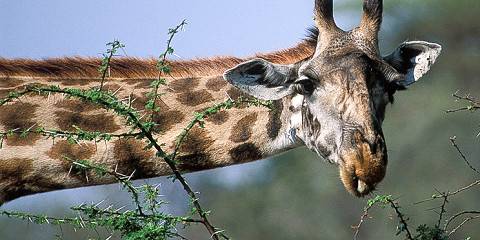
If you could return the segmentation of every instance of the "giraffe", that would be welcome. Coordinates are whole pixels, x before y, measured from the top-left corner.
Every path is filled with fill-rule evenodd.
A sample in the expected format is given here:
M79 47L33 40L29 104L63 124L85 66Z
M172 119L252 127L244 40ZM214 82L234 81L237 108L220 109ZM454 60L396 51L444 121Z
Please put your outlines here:
M403 42L389 55L382 57L379 52L378 38L383 12L382 0L363 0L363 17L359 26L349 31L339 29L333 18L333 0L316 0L314 11L315 26L308 37L294 47L247 58L225 57L169 62L172 69L167 85L160 88L163 93L157 103L161 110L154 118L156 124L155 135L168 151L174 148L175 138L192 118L193 114L228 98L251 97L272 101L272 109L256 106L244 106L215 114L206 119L206 128L192 128L178 158L178 168L183 172L192 172L260 160L304 145L330 163L338 165L340 178L348 192L359 197L369 194L385 176L387 164L387 149L381 126L384 119L386 106L394 101L392 95L414 83L428 71L441 52L441 45L422 41ZM100 163L124 173L134 172L133 178L140 179L172 174L167 165L150 150L144 150L145 144L137 139L116 139L104 143L80 142L74 145L63 139L53 141L31 133L25 137L15 135L7 136L0 151L0 204L30 194L92 185L114 183L113 178L71 172L71 163L65 161L65 157L73 159L87 159L94 163ZM28 95L20 100L0 106L0 132L16 129L26 129L36 126L73 132L75 125L84 130L117 133L129 132L123 119L95 105L57 95L47 96ZM101 60L96 58L65 57L40 60L24 59L0 59L0 98L7 96L8 92L21 89L30 84L54 85L88 89L99 85L98 67ZM156 59L113 58L110 65L111 73L104 88L115 91L119 98L129 98L133 108L144 109L150 82L157 78Z

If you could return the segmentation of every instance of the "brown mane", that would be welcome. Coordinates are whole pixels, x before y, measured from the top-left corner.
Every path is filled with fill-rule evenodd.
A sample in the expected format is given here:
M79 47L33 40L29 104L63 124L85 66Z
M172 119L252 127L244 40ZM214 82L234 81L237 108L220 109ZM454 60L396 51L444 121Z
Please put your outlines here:
M12 59L0 58L0 76L8 77L57 78L99 78L100 76L98 69L101 63L101 58L85 57L65 57L61 58L50 58L39 60L19 58L20 59ZM171 77L184 77L201 76L220 75L226 70L246 60L256 57L262 58L275 63L284 64L290 64L302 60L311 56L315 50L316 38L310 37L294 47L266 54L258 54L252 57L247 58L225 57L204 58L185 61L171 61L169 63L172 68ZM151 58L119 57L112 59L110 66L111 70L111 78L155 78L159 75L156 66L156 59Z

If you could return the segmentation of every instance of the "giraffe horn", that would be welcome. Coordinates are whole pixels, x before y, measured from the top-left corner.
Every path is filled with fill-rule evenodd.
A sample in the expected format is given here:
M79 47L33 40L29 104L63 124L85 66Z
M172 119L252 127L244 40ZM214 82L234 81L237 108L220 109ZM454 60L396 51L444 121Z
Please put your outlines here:
M363 0L363 13L361 21L359 28L366 38L373 41L378 41L378 34L382 22L383 6L383 0Z
M315 16L315 22L318 29L322 32L329 32L336 31L338 28L334 20L333 15L333 0L315 0L315 8L314 12Z

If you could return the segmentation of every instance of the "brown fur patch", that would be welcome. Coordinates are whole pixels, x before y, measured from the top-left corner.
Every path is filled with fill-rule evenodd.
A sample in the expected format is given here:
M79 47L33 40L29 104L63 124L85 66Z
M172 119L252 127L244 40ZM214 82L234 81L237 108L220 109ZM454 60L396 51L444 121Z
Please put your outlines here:
M6 197L5 201L11 200L21 196L27 195L32 193L32 192L24 188L27 183L27 175L33 171L33 160L24 158L14 158L8 159L1 160L0 167L0 182L7 185L1 190L3 191L2 196Z
M268 115L269 119L266 126L267 128L267 132L268 136L272 139L275 139L278 135L281 128L282 127L281 116L283 109L283 104L282 100L276 100L278 101L273 101L273 109L270 110Z
M84 77L99 78L98 65L99 67L102 59L98 58L64 57L66 58L53 58L41 60L21 59L8 59L0 58L0 75L9 76L27 76L46 77L67 78ZM311 40L306 40L294 47L287 49L265 54L260 54L249 58L221 57L183 61L173 61L168 63L172 69L171 75L175 77L185 77L213 75L220 75L226 70L240 63L254 58L259 57L271 62L281 64L288 64L300 61L309 57L313 54L316 46L316 42ZM111 69L111 78L155 78L159 75L156 66L157 59L153 58L146 59L142 59L130 57L113 58L110 65ZM73 83L71 81L66 84Z
M180 111L174 110L171 110L167 111L160 111L159 113L155 114L153 118L154 122L158 124L155 129L156 132L160 132L161 133L169 130L173 128L172 127L178 123L179 123L185 119L185 115Z
M236 100L240 97L243 97L246 98L250 96L240 90L234 87L231 87L227 92L228 95L231 99Z
M177 96L177 100L183 104L189 106L196 106L213 100L213 96L208 91L203 89L204 90L200 90L191 92L186 92L182 93Z
M214 140L209 137L204 130L196 127L190 131L182 145L180 146L179 153L180 153L177 158L179 162L179 167L182 171L186 171L202 169L208 168L209 164L210 156L207 152L208 147L213 144Z
M75 129L73 125L77 126L83 130L89 131L114 132L121 128L115 123L113 115L101 114L94 114L88 115L67 111L55 111L55 115L56 117L55 121L58 125L61 130L70 131L74 131Z
M210 122L216 125L220 125L226 122L229 118L229 114L227 111L223 110L207 117L206 120L208 122Z
M69 173L70 172L69 176L74 177L79 180L83 182L87 182L87 173L89 178L93 177L93 174L82 171L71 171L73 164L71 161L88 160L95 154L96 150L95 145L91 143L74 144L70 143L66 140L62 140L55 143L52 147L46 154L53 159L61 160L61 165L65 173Z
M79 113L85 112L102 109L101 107L97 105L90 102L87 102L75 99L66 99L60 101L55 104L56 107L63 108L63 109Z
M178 79L174 80L167 85L174 90L176 92L190 92L194 90L199 84L200 80L200 78L185 78L181 79Z
M2 183L4 180L11 179L19 179L32 172L33 168L33 161L32 159L22 158L14 158L10 159L4 159L0 160L0 179L2 179Z
M135 170L134 178L144 178L151 177L155 176L155 163L149 160L154 157L154 152L151 150L145 150L144 145L141 141L134 139L120 139L114 142L114 154L115 158L118 162L118 171L123 174L130 174Z
M48 156L54 159L60 160L64 162L68 165L68 169L71 164L64 158L67 157L74 160L87 160L91 158L94 154L96 150L95 145L91 143L73 144L70 143L66 140L62 140L55 143L52 147L47 153Z
M215 91L219 91L227 85L227 81L221 76L217 76L217 77L212 78L207 81L206 86L208 90Z
M159 98L156 103L160 110L159 112L154 115L154 122L158 124L155 130L157 132L164 132L169 130L175 125L185 119L185 114L180 111L176 110L171 110L165 102ZM145 96L136 96L132 106L133 107L138 110L144 110L147 99Z
M20 86L24 83L24 81L20 79L16 78L10 78L6 77L8 78L0 78L0 88L12 88Z
M250 98L250 96L249 95L234 87L231 87L227 92L228 96L233 100L236 101L241 97L245 99ZM249 106L245 103L241 103L243 104L240 104L236 107L242 109L247 107Z
M4 126L8 130L20 129L21 130L26 130L31 127L35 124L34 118L35 116L35 112L39 105L28 103L17 102L12 104L0 106L0 124ZM11 146L17 146L34 145L36 141L41 137L37 134L29 134L25 137L20 137L20 135L15 135L11 136L6 139L6 143Z
M233 162L238 163L248 162L253 160L257 160L262 158L262 154L259 149L255 144L248 142L249 143L245 143L241 144L234 148L229 151L229 153L231 157Z
M229 138L230 140L237 143L246 141L251 137L252 133L252 128L254 125L257 119L258 114L256 113L252 113L240 119L232 128L231 131L232 131Z
M4 201L9 201L19 197L39 192L43 192L58 189L63 189L64 187L62 184L56 183L43 177L38 175L34 170L34 162L32 159L24 158L14 158L10 159L4 159L0 160L0 181L2 184L2 193L0 195L5 197Z

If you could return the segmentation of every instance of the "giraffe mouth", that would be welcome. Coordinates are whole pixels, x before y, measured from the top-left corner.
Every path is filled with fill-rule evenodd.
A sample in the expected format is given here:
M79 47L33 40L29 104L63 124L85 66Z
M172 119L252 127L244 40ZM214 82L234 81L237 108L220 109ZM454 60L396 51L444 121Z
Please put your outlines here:
M368 195L373 191L375 190L377 183L374 183L368 182L364 179L362 179L356 175L352 171L341 166L340 169L340 177L343 184L346 190L353 195L357 197L363 197Z

